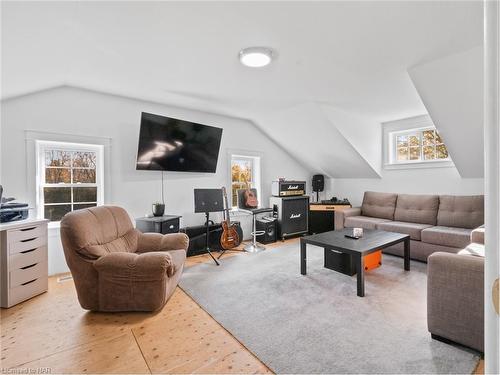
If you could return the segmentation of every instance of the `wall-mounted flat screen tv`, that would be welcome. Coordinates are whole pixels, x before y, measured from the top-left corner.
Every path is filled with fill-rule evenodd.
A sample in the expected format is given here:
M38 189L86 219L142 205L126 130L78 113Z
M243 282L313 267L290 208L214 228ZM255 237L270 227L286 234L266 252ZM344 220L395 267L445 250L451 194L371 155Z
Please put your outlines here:
M154 170L171 171L215 173L217 164L222 134L222 129L197 123L143 112L141 118L136 170Z

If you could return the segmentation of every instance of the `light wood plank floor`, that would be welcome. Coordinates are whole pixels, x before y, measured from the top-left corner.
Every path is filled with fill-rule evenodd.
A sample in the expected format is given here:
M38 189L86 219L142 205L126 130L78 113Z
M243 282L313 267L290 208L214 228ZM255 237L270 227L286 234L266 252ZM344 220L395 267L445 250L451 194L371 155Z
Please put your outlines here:
M162 310L156 313L97 313L84 311L78 304L73 281L58 281L59 277L50 277L49 292L11 308L0 310L1 334L0 369L36 369L40 372L63 373L218 373L272 373L267 367L179 288ZM187 258L186 267L212 261L207 255ZM228 252L222 259L233 256L250 256L239 252ZM475 373L482 374L484 370L482 360ZM268 250L283 244L279 242L268 246ZM297 242L297 238L286 242Z

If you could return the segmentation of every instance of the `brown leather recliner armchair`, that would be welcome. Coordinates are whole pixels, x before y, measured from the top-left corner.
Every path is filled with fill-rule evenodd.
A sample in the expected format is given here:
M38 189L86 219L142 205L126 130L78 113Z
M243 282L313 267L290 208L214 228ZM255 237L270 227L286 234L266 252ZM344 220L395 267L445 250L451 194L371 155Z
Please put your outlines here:
M102 206L70 212L61 219L61 238L67 263L71 271L75 284L79 301L82 308L95 311L154 311L160 309L174 292L182 273L189 241L185 234L174 234L142 233L135 229L127 213L123 208L112 206Z

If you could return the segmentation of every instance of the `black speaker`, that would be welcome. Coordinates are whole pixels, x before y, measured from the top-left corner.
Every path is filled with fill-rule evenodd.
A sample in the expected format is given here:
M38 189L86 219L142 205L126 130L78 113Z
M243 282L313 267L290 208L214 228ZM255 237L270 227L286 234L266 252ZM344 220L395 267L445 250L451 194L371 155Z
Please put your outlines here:
M312 188L314 192L322 192L324 189L324 175L320 174L316 174L318 175L313 175L312 180Z
M257 241L263 244L266 244L276 242L277 238L277 230L276 226L277 220L273 217L265 217L256 220L256 231L264 231L264 234L256 236Z
M308 220L309 200L308 196L300 196L296 197L271 197L270 202L271 206L276 205L278 216L278 237L283 239L290 236L304 234L308 233Z

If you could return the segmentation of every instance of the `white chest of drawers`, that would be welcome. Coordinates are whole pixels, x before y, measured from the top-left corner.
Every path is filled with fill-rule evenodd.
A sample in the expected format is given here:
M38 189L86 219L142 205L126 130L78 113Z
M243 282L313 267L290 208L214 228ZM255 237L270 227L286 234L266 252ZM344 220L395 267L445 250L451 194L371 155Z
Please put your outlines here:
M0 307L7 308L46 291L48 287L47 224L48 220L43 220L28 219L22 221L0 224Z

